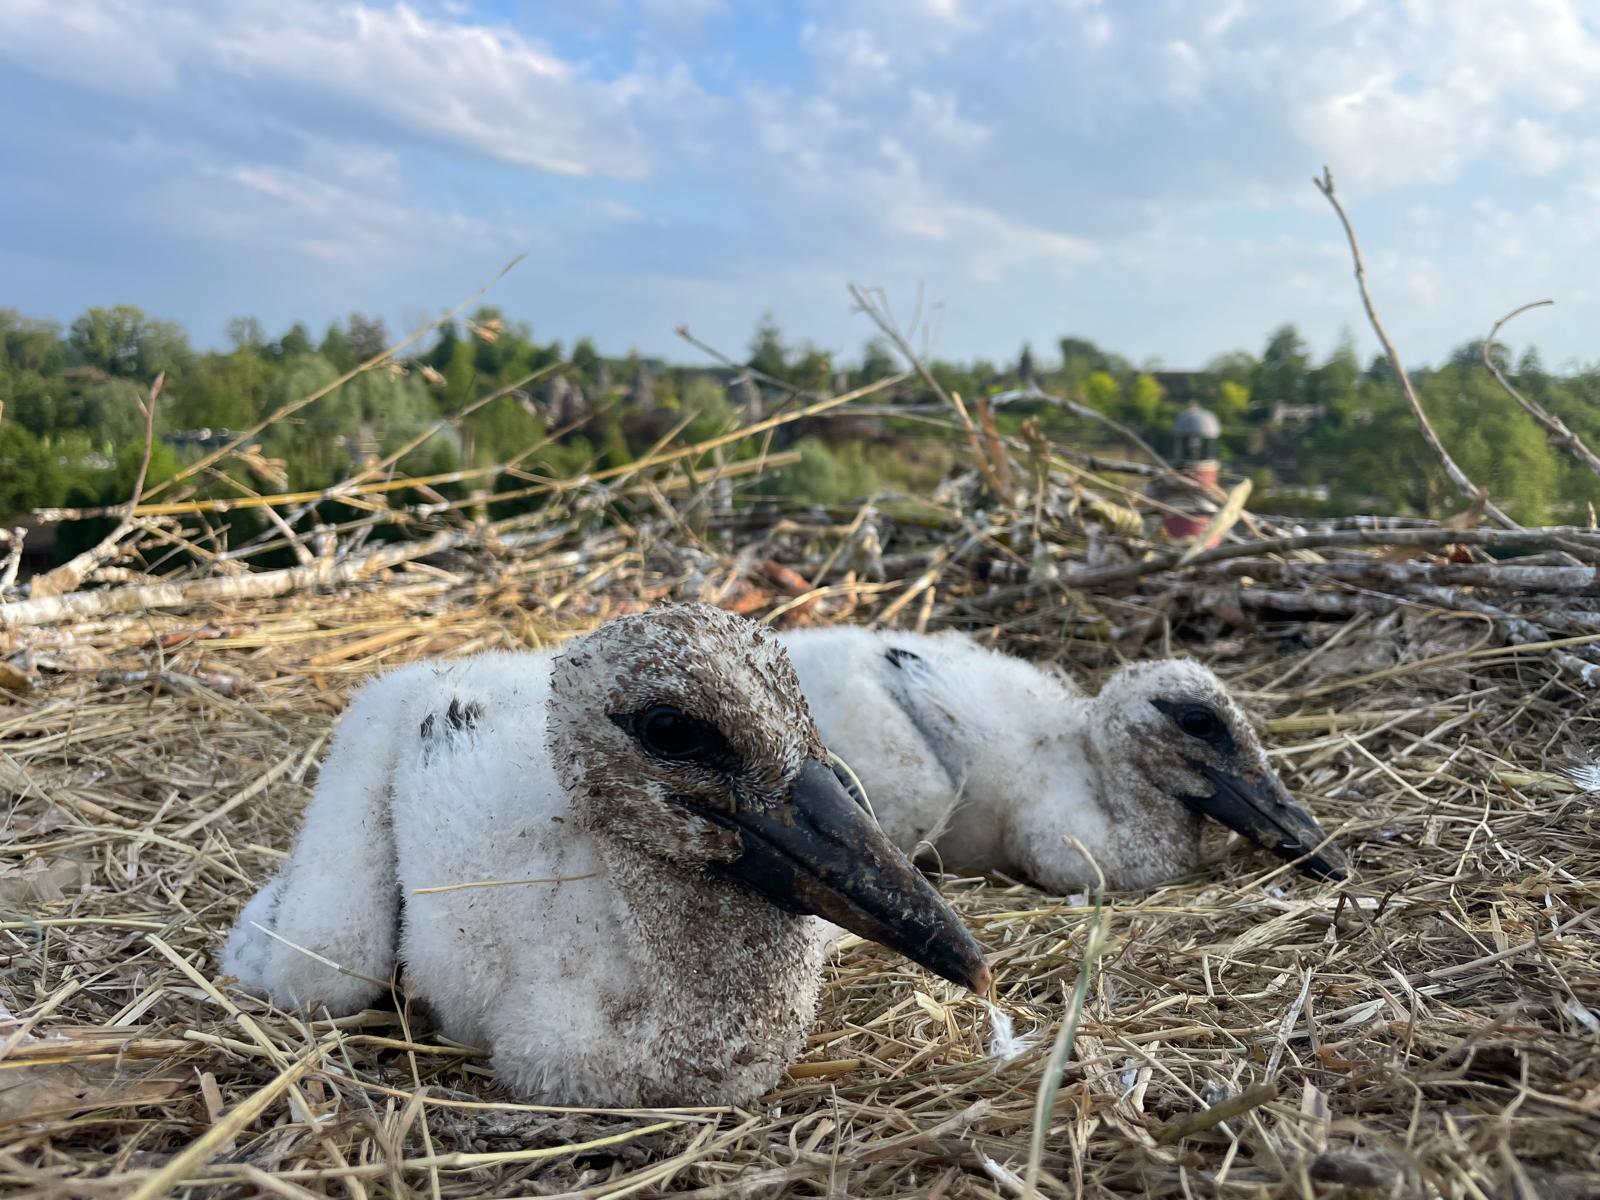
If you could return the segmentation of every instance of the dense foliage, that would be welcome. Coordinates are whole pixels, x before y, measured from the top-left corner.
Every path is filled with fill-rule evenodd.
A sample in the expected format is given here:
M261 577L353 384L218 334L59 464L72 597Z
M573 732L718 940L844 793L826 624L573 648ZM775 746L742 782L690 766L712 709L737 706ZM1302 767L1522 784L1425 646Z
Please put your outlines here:
M263 433L257 454L194 478L204 495L319 489L408 444L435 421L542 368L566 361L563 375L585 396L584 418L559 436L546 381L498 398L403 457L397 469L414 477L519 461L515 473L475 485L502 491L517 481L622 465L682 424L679 439L706 438L734 425L740 401L729 372L604 357L587 338L567 352L487 307L459 325L446 323L424 351L400 365L365 372ZM157 374L164 372L151 481L166 478L228 431L246 428L284 404L322 389L389 343L383 321L355 314L316 337L299 323L271 340L253 318L231 321L227 350L194 350L181 328L129 306L91 309L65 327L0 309L0 519L47 506L113 504L126 500L143 447L139 403ZM1277 510L1443 513L1461 502L1425 449L1385 362L1359 363L1348 342L1320 363L1288 325L1272 334L1260 355L1232 352L1191 373L1141 368L1080 338L1064 337L1052 362L1025 346L1014 363L934 363L939 383L968 397L999 394L1029 382L1076 398L1133 427L1162 450L1172 449L1172 419L1191 400L1210 408L1223 423L1220 454L1230 471L1254 476ZM1417 372L1417 384L1438 431L1467 472L1524 522L1581 517L1600 496L1600 482L1565 459L1489 377L1470 343L1440 367ZM843 503L879 489L919 492L937 482L958 460L951 440L909 420L814 422L791 431L800 460L762 483L767 492ZM854 385L898 369L885 344L870 342L857 366L841 371L823 351L789 346L773 322L764 319L751 342L749 366L809 390ZM1531 350L1514 366L1514 380L1592 442L1600 443L1600 369L1550 375ZM1057 438L1100 450L1114 446L1105 431L1045 402L1002 407L1000 426L1015 429L1030 412ZM896 392L895 403L928 402L919 384ZM440 495L464 495L452 481L439 481ZM93 529L62 537L68 549Z

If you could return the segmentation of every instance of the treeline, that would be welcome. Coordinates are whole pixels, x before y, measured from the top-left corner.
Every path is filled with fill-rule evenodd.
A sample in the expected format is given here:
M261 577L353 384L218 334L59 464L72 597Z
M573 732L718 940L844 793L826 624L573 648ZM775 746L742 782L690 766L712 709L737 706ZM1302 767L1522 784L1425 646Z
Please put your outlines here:
M547 380L478 408L455 429L425 441L397 465L409 477L499 465L537 446L517 467L516 480L622 465L688 419L679 439L710 437L740 419L726 389L735 372L604 356L588 338L567 349L487 306L460 323L448 323L411 358L361 375L261 434L257 452L193 478L203 495L231 495L322 488L405 446L436 421L542 368L555 368L584 402L584 419L560 437L548 437L561 424ZM225 431L245 429L290 401L316 392L391 343L383 321L356 313L316 335L299 323L273 338L251 317L230 322L226 350L195 350L180 327L127 306L91 309L65 327L0 309L0 520L43 507L89 507L125 502L143 451L140 399L163 372L151 482L169 477ZM1207 406L1222 422L1221 456L1229 470L1255 476L1260 489L1293 484L1301 493L1273 508L1441 514L1460 506L1460 498L1431 460L1384 360L1361 364L1348 342L1317 362L1292 326L1272 333L1260 355L1235 351L1189 373L1142 368L1081 338L1063 337L1046 363L1026 347L1014 362L934 363L935 378L970 399L1028 385L1072 396L1138 429L1148 441L1168 451L1173 418L1190 401ZM1581 516L1600 498L1600 481L1570 463L1492 381L1469 343L1439 367L1416 372L1415 378L1438 432L1466 471L1525 523ZM959 451L910 422L826 422L800 430L800 462L763 483L765 490L840 502L880 488L921 491L954 466ZM886 346L875 340L847 365L812 347L791 347L769 319L757 327L747 364L766 376L819 392L860 383L899 369ZM1519 385L1590 441L1600 443L1600 369L1551 374L1531 350L1505 368ZM1038 403L1000 409L1001 426L1019 426L1025 406L1056 436L1098 449L1112 448L1104 430ZM920 384L906 384L884 402L931 401ZM459 497L465 489L441 482L439 495Z

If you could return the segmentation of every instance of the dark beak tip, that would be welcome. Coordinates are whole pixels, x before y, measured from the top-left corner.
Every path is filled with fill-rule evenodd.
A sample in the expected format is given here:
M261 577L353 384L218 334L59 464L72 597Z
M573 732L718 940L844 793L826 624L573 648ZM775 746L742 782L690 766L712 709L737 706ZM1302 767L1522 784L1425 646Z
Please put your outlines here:
M1342 881L1349 878L1351 871L1351 865L1347 856L1335 846L1329 846L1312 858L1309 865L1322 877L1334 881Z

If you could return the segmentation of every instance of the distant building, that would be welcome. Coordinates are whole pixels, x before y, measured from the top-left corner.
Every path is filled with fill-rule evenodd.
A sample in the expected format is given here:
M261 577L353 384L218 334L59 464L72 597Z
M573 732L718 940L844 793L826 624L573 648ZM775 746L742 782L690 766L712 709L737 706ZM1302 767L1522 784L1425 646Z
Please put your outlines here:
M1177 416L1174 423L1175 455L1181 467L1193 474L1193 469L1209 464L1213 480L1215 475L1217 449L1222 430L1219 418L1192 400Z
M1175 418L1172 432L1174 445L1173 467L1209 489L1217 489L1219 476L1218 445L1221 434L1221 423L1214 414L1192 401ZM1176 540L1192 538L1202 533L1217 511L1217 505L1203 495L1167 479L1157 478L1147 493L1176 510L1162 517L1161 527L1168 536Z
M211 450L228 444L236 438L237 434L231 430L203 427L193 430L165 432L159 435L162 442L174 448L196 448L204 450Z
M1274 405L1271 414L1271 422L1278 425L1291 424L1303 424L1320 420L1326 415L1326 407L1322 404L1295 404L1279 403Z

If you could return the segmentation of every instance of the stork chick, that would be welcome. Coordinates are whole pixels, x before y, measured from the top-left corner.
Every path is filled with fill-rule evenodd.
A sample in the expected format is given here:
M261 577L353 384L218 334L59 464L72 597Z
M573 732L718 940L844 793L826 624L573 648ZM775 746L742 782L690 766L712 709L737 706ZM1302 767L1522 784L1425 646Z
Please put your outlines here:
M781 634L826 744L854 769L885 832L905 851L931 842L948 868L1009 873L1063 894L1095 884L1095 870L1062 836L1070 834L1084 843L1114 889L1148 887L1191 872L1199 864L1203 817L1210 816L1315 876L1342 876L1347 861L1310 813L1294 801L1275 774L1247 717L1215 674L1195 662L1179 660L1134 664L1119 670L1092 699L1064 679L952 633L929 635L837 627L800 629Z
M618 1106L744 1103L771 1087L803 1047L821 985L820 916L975 990L988 990L990 972L960 919L857 805L831 768L790 664L775 638L755 624L706 606L682 606L617 619L553 652L496 654L403 667L363 687L338 725L301 831L283 871L247 905L222 954L221 967L281 1006L349 1014L379 998L399 961L411 995L430 1008L447 1036L489 1049L497 1077L521 1096L559 1104ZM485 880L552 880L418 895L418 889Z

